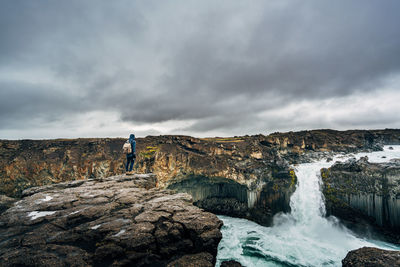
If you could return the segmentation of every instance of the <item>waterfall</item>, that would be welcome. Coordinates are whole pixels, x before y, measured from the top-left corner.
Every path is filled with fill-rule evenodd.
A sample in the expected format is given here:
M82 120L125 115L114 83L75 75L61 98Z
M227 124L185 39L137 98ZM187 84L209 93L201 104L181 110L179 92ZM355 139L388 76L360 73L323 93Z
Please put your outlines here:
M372 240L360 239L339 223L338 219L332 216L325 218L325 207L321 190L321 180L319 175L320 169L330 167L340 156L327 163L326 160L294 166L298 181L296 190L290 199L291 213L287 214L282 213L275 215L273 227L264 227L252 222L242 219L219 216L225 222L222 229L223 237L220 243L217 260L217 267L224 260L234 259L246 266L341 266L341 261L346 255L348 251L365 246L379 247L389 249L400 249L394 245ZM364 153L356 154L357 158L368 155L371 161L382 162L385 155L385 162L395 157L400 158L400 147L396 147L395 151L386 150L382 152ZM341 156L344 161L348 158Z
M253 208L257 200L257 191L253 191L249 190L247 192L247 198L248 208Z

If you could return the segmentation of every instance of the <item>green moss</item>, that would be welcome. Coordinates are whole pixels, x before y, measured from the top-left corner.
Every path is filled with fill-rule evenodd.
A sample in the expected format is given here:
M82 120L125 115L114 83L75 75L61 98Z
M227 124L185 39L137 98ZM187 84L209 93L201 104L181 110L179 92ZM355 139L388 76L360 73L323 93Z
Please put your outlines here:
M330 169L324 168L322 169L321 170L321 176L323 180L327 180L329 178L330 174Z
M296 183L297 178L295 173L294 169L290 169L289 171L289 175L291 178L291 182L290 186L294 186Z
M159 151L159 147L157 146L147 146L146 149L140 152L139 155L140 156L146 159L150 159L153 158L157 151Z

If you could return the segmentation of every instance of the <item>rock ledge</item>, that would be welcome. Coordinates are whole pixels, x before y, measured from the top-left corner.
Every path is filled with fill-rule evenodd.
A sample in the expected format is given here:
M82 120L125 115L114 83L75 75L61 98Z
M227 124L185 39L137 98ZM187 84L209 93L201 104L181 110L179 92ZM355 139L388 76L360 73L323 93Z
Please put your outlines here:
M192 198L187 194L174 194L170 191L155 188L156 176L149 174L128 176L121 175L99 180L87 180L56 184L44 187L31 188L23 192L24 197L0 215L0 258L1 266L142 266L146 265L163 266L182 266L189 261L197 266L214 266L218 243L222 236L219 230L223 223L215 215L204 211L192 205Z

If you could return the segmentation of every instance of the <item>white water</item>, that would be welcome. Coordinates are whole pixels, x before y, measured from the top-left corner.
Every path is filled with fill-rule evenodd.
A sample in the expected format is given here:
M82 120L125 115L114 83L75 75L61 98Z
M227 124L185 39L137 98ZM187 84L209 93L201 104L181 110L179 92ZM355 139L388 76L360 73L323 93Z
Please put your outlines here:
M328 218L324 217L325 213L325 208L320 187L321 182L318 174L321 168L330 167L336 160L346 160L350 157L342 155L336 157L329 163L324 160L312 163L301 164L294 167L298 180L297 188L290 201L291 214L279 214L274 217L274 227L264 227L247 220L222 216L218 216L224 223L222 230L223 238L219 244L217 260L217 267L222 261L233 259L246 266L341 266L341 261L346 255L348 251L365 246L378 247L388 249L400 249L400 247L380 241L363 239L358 238L350 231L340 224L338 220L332 216ZM384 151L368 153L360 153L353 156L357 158L368 156L370 162L384 162L394 158L400 158L400 146L393 146L394 150L390 150L386 146Z

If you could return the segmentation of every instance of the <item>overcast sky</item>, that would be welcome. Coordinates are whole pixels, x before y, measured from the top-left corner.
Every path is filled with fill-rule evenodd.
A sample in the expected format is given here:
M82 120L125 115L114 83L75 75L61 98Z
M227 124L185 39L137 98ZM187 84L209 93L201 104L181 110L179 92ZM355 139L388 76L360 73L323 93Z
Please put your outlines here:
M133 132L140 136L166 134L181 134L197 136L227 136L322 128L349 129L400 128L400 1L352 0L335 0L203 1L134 1L130 0L100 1L2 0L0 4L0 139L87 137L124 137Z

